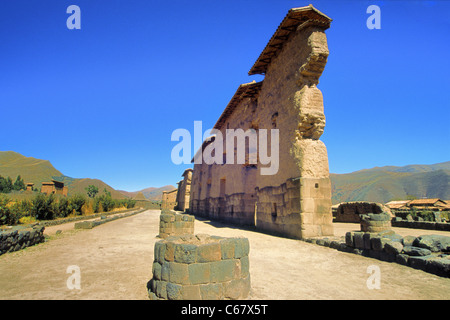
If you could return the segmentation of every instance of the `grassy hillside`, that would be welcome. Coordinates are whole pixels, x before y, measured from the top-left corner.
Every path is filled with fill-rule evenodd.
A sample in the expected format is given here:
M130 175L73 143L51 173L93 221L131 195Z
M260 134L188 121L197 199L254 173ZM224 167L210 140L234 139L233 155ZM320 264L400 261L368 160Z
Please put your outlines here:
M13 182L19 174L27 184L30 182L35 184L34 187L40 189L42 182L55 180L64 182L68 189L69 195L76 194L86 194L85 188L90 185L98 186L99 194L102 194L104 189L108 190L114 199L127 198L122 193L116 190L102 181L97 179L78 179L65 176L59 171L47 160L42 160L30 157L26 157L14 151L0 151L0 175L5 177L10 176Z
M450 199L450 161L433 165L411 165L400 167L388 166L362 170L347 174L330 174L332 185L332 200L334 204L346 201L371 201L384 203L394 199L405 199L409 194L418 198L433 198Z
M84 178L82 179L71 178L66 176L62 176L58 177L54 177L55 180L62 181L67 186L69 191L69 195L76 194L86 194L86 189L89 185L93 185L97 187L99 191L99 195L103 194L105 188L109 192L110 192L113 199L122 199L127 197L120 192L116 190L102 181L97 179Z
M14 151L0 151L0 174L4 177L10 176L14 181L19 174L26 183L31 182L35 184L35 187L40 188L42 182L49 181L54 177L62 176L62 173L54 168L50 161L46 160L42 160L30 157L26 157Z

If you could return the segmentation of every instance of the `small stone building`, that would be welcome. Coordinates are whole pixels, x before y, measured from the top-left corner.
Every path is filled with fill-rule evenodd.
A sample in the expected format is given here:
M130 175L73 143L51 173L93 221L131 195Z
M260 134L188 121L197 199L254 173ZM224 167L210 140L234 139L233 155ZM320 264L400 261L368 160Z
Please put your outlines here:
M278 147L278 157L273 164L277 168L276 173L264 175L260 171L269 166L262 161L261 154L251 150L249 137L245 138L246 148L245 163L210 164L194 162L190 199L190 212L196 215L247 225L252 225L260 229L296 238L333 235L331 203L331 187L326 146L319 139L325 128L325 119L322 93L317 86L329 55L325 30L330 27L331 19L311 5L306 7L290 9L278 28L251 69L249 75L264 74L264 81L241 84L214 126L224 137L224 146L227 142L227 129L258 130L265 129L270 133L273 128L279 135L278 145L272 144L272 135L266 136L269 154L273 147ZM215 141L217 135L205 141L194 159ZM223 159L237 158L236 149L234 155L227 155L224 147ZM249 161L256 158L257 162Z
M162 210L173 210L176 208L177 204L177 189L173 189L175 190L167 191L163 191L161 207Z
M34 183L26 183L26 191L31 192L32 192L34 187Z
M41 193L48 194L46 195L53 194L57 194L65 196L69 195L68 194L68 190L67 186L64 186L64 183L59 181L53 180L50 182L42 182L41 191Z
M190 193L193 169L186 169L183 174L183 180L181 180L178 184L177 201L177 205L176 209L180 211L185 211L189 210Z

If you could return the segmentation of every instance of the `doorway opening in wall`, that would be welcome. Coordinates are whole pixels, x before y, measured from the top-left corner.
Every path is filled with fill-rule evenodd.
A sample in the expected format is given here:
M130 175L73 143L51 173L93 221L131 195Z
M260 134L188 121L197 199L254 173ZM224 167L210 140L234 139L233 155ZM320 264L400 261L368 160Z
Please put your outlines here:
M272 218L272 221L275 221L277 217L277 205L276 203L272 203L272 210L271 214Z
M221 178L220 181L219 200L219 215L221 215L222 216L225 212L226 201L225 200L226 182L226 178Z
M257 202L255 202L254 209L254 226L257 227Z

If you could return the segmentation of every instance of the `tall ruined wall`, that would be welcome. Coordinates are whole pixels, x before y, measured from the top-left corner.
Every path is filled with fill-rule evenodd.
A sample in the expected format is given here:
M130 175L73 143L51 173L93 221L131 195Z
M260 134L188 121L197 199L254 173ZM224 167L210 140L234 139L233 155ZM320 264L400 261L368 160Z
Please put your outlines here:
M168 209L166 210L173 210L176 208L177 204L177 191L176 189L169 192L165 191L163 191L161 207L162 210Z
M258 108L261 112L260 117L262 126L267 127L271 124L272 113L278 112L277 125L280 130L280 153L279 172L276 176L258 176L258 198L257 221L262 228L285 233L298 238L333 234L331 206L331 183L329 177L328 159L326 147L319 139L325 127L325 119L322 93L317 87L319 77L326 63L328 51L325 33L321 29L311 26L296 32L287 42L277 57L273 59L267 71L258 101Z
M235 108L218 121L226 145L226 129L269 129L279 129L279 168L275 175L262 175L260 169L268 165L228 164L195 164L192 183L191 208L195 214L212 218L228 220L241 224L254 224L260 229L278 232L290 237L299 238L332 235L331 184L329 177L328 159L326 147L319 139L325 127L325 119L322 93L317 86L328 57L327 41L324 31L327 28L311 19L312 23L302 23L289 34L276 54L271 59L265 71L265 77L262 84L246 84L245 86L259 88L256 93L246 96L238 90L232 100L237 100ZM224 146L224 158L227 153ZM267 149L270 154L270 144Z
M178 190L177 195L177 210L181 211L185 211L189 209L190 195L191 186L192 180L192 169L187 169L183 174L183 180L179 182Z

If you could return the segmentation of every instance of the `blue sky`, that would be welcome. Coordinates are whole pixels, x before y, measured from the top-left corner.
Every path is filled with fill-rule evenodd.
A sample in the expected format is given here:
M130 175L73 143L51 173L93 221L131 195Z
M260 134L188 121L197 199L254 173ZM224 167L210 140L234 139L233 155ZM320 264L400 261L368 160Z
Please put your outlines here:
M318 87L323 91L327 125L322 138L328 149L330 173L344 173L383 165L431 164L450 160L450 110L450 63L448 57L450 50L450 1L351 1L219 0L186 1L64 0L1 0L0 5L0 117L2 132L0 151L12 150L27 156L48 160L65 175L76 178L98 178L117 189L133 191L152 186L157 187L178 182L187 165L173 165L170 155L176 143L170 140L174 129L183 128L193 131L194 121L201 120L205 130L213 126L239 85L253 80L260 81L262 76L248 76L247 73L290 8L312 4L334 20L326 32L330 55ZM367 6L377 4L381 10L381 30L369 30L366 26ZM74 4L81 8L81 30L70 30L66 27L67 7Z

